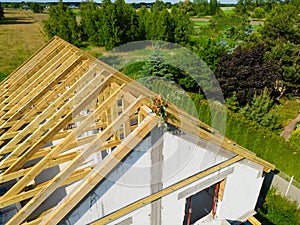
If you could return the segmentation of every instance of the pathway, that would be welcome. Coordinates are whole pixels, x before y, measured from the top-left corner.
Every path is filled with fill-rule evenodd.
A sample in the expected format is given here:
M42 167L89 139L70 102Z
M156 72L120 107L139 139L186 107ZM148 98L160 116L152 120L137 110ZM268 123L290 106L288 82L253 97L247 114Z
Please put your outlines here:
M272 183L271 185L276 188L276 189L280 194L284 196L286 193L286 196L289 200L294 201L296 202L299 208L300 208L300 189L299 189L293 185L291 185L289 189L288 188L289 182L288 182L284 179L278 175L275 175L273 178ZM288 193L287 191L288 190Z
M291 134L295 129L296 123L300 121L300 112L297 117L294 119L286 126L281 134L281 136L282 136L287 140L289 139Z

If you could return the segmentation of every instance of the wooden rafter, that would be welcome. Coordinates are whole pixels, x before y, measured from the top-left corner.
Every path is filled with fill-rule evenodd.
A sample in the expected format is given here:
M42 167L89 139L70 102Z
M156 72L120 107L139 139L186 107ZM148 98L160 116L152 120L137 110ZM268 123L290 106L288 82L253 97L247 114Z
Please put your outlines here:
M123 159L145 136L157 123L157 119L153 114L149 117L149 97L155 95L151 91L116 70L57 37L55 37L18 68L0 84L0 158L0 187L14 183L0 198L0 209L10 205L17 204L22 207L7 224L37 224L41 222L47 224L55 224L71 210L81 198L76 198L77 194L84 196L102 179L101 174L109 173L119 160ZM237 155L234 159L247 158L263 166L268 170L275 167L259 158L253 153L235 144L205 124L170 104L167 110L169 116L166 122L215 144ZM58 188L79 180L83 182L76 192L68 196L58 207L46 210L39 216L34 219L31 214L39 206ZM82 165L91 154L111 148L115 148L111 155L105 157L102 165ZM35 178L47 169L57 167L61 167L54 177L47 180L42 183L35 183ZM117 212L117 216L133 208L129 206L126 210ZM165 190L161 193L163 197L169 191ZM111 215L102 221L113 219ZM153 199L153 195L145 200ZM21 201L27 202L21 206ZM30 218L34 220L26 222Z

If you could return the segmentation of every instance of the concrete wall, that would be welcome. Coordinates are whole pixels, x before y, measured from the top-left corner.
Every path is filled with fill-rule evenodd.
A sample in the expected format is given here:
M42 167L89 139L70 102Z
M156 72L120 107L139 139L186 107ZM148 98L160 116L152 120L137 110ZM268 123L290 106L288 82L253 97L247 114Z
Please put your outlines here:
M262 175L263 167L256 164L248 160L244 160L234 165L234 173L227 176L226 184L225 185L223 201L219 205L219 218L223 219L234 220L243 220L253 214L254 210L264 178Z
M105 180L101 183L82 201L75 208L60 224L87 224L96 220L140 199L169 186L214 165L218 164L232 157L233 154L196 137L177 130L172 130L163 134L160 129L157 128L149 135L131 152L129 156L118 165ZM221 221L222 219L239 220L253 212L263 179L262 176L262 167L255 164L247 160L245 160L223 169L166 196L111 223L113 225L118 224L157 225L161 224L170 225L183 224L185 212L186 199L191 196L227 177L224 193L223 201L218 204L217 219Z

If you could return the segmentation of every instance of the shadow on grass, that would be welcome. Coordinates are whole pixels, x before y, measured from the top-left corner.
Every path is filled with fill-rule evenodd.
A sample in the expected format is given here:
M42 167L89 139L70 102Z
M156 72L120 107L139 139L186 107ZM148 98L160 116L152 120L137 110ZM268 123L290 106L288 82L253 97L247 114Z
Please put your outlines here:
M3 24L32 24L33 22L34 21L29 21L29 19L25 17L5 17L0 20L0 25Z

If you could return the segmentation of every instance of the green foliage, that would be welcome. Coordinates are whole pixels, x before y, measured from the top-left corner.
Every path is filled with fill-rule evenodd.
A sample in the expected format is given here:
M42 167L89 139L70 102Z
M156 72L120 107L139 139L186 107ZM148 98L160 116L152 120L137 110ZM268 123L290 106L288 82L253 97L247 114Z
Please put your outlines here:
M4 80L9 74L10 73L0 73L0 82Z
M171 12L164 8L160 10L156 10L161 7L155 5L161 1L157 1L153 6L150 13L140 12L143 14L139 14L146 17L140 20L145 28L145 38L149 40L160 40L179 43L183 45L187 44L190 38L191 33L193 32L192 23L189 18L189 16L185 14L182 10L176 8L172 8Z
M102 16L100 22L97 27L97 34L99 37L99 45L105 46L106 49L111 49L116 46L129 42L136 40L137 35L137 21L138 23L136 12L130 5L126 4L124 0L118 0L114 3L110 3L109 1L102 7L100 12Z
M140 82L142 82L146 87L150 87L153 77L163 77L168 79L172 79L172 75L170 72L170 67L164 63L166 58L162 55L158 45L155 45L153 54L150 56L148 61L146 61L144 66L143 67L139 77Z
M181 1L178 3L179 5L180 10L185 14L188 14L189 12L189 15L194 14L193 7L193 5L191 1L189 0L184 0L186 1Z
M237 3L236 7L235 9L237 13L242 14L247 14L247 11L252 9L253 7L253 5L252 5L250 0L238 0Z
M255 32L248 37L247 42L243 43L244 47L250 48L260 43L264 45L266 50L264 57L265 61L271 61L278 65L278 69L277 71L278 75L277 86L280 96L292 94L295 95L300 95L300 77L300 26L299 7L295 2L291 3L285 4L273 4L271 11L267 15L263 25Z
M299 130L300 124L296 125L299 127L294 131L291 134L291 135L289 139L289 143L290 143L295 146L295 147L300 148L300 128Z
M193 9L195 14L199 17L203 16L210 15L211 12L210 11L209 4L207 0L194 0L193 5Z
M279 115L275 112L270 112L274 105L273 101L269 95L267 88L266 87L260 95L255 94L251 103L252 104L246 103L248 104L244 107L240 109L240 113L248 119L253 121L271 130L276 130L279 128L278 119Z
M286 42L278 41L275 45L270 51L266 52L265 56L266 60L273 61L277 63L280 67L278 71L282 75L283 87L282 92L292 93L296 95L299 94L300 82L300 44L297 45L288 41Z
M160 40L184 44L188 43L190 36L193 31L192 27L192 23L187 15L180 9L173 9L169 12L162 1L156 1L153 5L150 11L143 7L137 11L130 5L126 4L124 0L118 0L113 3L109 0L106 0L99 9L93 1L81 3L81 26L83 39L90 42L95 45L104 46L109 50L116 46L124 44L132 41L149 39L150 40Z
M194 14L200 17L200 16L215 15L220 11L220 6L218 1L216 0L212 0L208 2L207 0L194 0L193 9L193 14Z
M186 14L181 10L174 8L172 8L171 14L171 18L173 22L174 26L174 32L172 31L174 38L175 43L181 44L182 45L186 45L189 41L191 33L192 35L193 29L192 24L190 20L188 15Z
M254 14L251 15L252 18L257 18L261 19L265 17L265 12L264 8L260 7L256 7L254 10Z
M265 20L264 25L260 31L263 36L264 40L270 45L275 46L276 42L281 41L285 42L288 41L295 44L300 44L300 18L298 15L299 11L294 5L290 4L285 4L283 5L277 5L272 9L270 13L267 14Z
M228 46L220 45L216 40L210 39L207 42L200 45L199 44L198 50L198 54L201 59L204 60L212 71L216 71L215 70L218 65L220 58L226 53L227 47Z
M275 193L275 190L270 190L266 196L266 200L263 206L263 208L258 210L258 214L257 217L262 224L267 225L279 224L282 225L291 225L291 224L295 225L300 224L300 210L298 209L297 208L297 204L291 202L285 198Z
M128 65L124 68L123 68L121 72L122 72L133 79L138 79L138 78L140 75L140 73L143 69L145 65L145 62L138 62Z
M227 54L223 56L220 60L217 68L215 74L218 80L225 98L231 97L235 90L239 103L243 106L247 104L247 103L251 101L255 93L258 92L263 91L266 86L272 98L278 96L277 83L278 77L277 73L278 67L275 63L264 60L264 56L265 48L263 45L258 45L249 50L245 49L238 48L231 54Z
M199 72L195 65L197 65L197 61L193 66L192 58L194 57L185 55L185 57L191 57L187 60L181 56L180 52L173 56L171 61L170 58L166 63L166 59L161 50L159 44L154 45L154 50L148 61L146 61L141 71L139 76L140 82L142 82L145 86L150 87L152 82L159 77L178 85L186 91L199 92L199 87L195 79L198 79L194 75L202 76L198 72ZM180 70L180 68L188 69L186 71ZM204 85L203 86L207 87L210 85Z
M44 29L47 34L49 38L51 38L56 35L69 42L77 46L80 42L79 28L76 21L76 18L71 9L65 5L64 5L61 0L56 6L51 6L49 10L49 18L46 22L44 26Z
M236 91L235 93L234 91L232 96L227 98L225 104L226 102L226 106L227 108L228 109L233 112L238 112L240 110L240 106L238 100L236 96Z
M83 40L87 40L96 46L99 42L99 36L96 28L100 20L100 9L98 9L96 3L91 1L86 1L88 2L82 2L80 6L81 17L81 21L80 22L83 35Z
M30 5L30 9L31 9L33 13L42 13L44 10L44 5L40 4L36 2L31 2Z
M4 15L4 10L1 4L1 1L0 4L0 21L2 17L3 19Z

